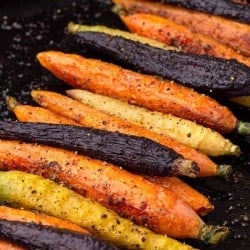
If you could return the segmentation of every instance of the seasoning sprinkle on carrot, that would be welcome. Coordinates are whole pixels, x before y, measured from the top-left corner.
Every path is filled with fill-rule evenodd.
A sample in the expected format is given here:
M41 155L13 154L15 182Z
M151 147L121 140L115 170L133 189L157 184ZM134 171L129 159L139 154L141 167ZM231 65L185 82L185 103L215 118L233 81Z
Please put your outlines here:
M250 126L237 120L230 110L220 104L207 96L200 94L190 89L175 83L162 80L154 76L145 75L128 70L122 68L113 64L108 63L93 59L87 59L82 56L53 51L38 53L37 58L41 64L62 80L75 87L84 89L101 94L119 98L148 108L152 110L158 111L166 113L170 113L179 117L192 120L221 132L227 133L237 130L241 132L241 126ZM242 131L250 133L250 127L248 131Z

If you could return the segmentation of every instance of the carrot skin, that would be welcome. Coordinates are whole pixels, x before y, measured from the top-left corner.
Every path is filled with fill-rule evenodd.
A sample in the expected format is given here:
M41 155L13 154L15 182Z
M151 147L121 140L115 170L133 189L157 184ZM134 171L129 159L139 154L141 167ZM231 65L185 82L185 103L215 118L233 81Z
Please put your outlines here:
M195 161L198 165L200 169L198 176L201 177L218 175L217 166L210 158L198 151L175 141L167 137L150 131L119 118L119 117L109 115L106 113L95 109L87 105L81 103L70 98L54 92L37 90L33 90L31 94L34 100L39 104L44 107L75 121L76 122L84 126L111 131L117 131L124 133L145 137L153 140L163 145L172 148L177 152L186 158ZM34 116L31 121L27 112L23 111L18 113L18 120L23 121L46 122L46 117L41 118L42 116L38 119ZM24 108L17 106L17 109L23 110ZM52 122L52 119L48 120Z
M231 47L236 51L239 51L241 54L250 57L250 26L246 24L240 23L233 21L220 17L213 15L211 15L196 11L188 10L187 9L166 4L150 2L151 1L131 0L113 0L114 3L119 5L129 13L145 13L158 15L169 19L179 24L187 27L194 32L200 33L211 37L220 43L222 43Z
M153 231L180 238L190 237L197 238L204 223L192 209L180 200L170 191L152 183L147 181L143 178L127 172L109 164L78 155L73 152L44 146L22 143L15 141L0 140L0 169L17 170L38 174L46 178L53 179L70 187L82 195L87 196L99 202L121 214L132 219L138 224L143 225L147 224Z
M25 250L27 249L22 246L17 245L14 243L10 242L6 240L0 239L0 250Z
M203 0L191 0L193 1L185 0L161 0L162 3L173 4L171 5L177 6L181 6L188 9L189 10L191 9L214 15L220 16L240 22L248 24L250 24L250 8L249 6L240 4L233 1L223 0L221 0L218 2Z
M51 226L43 225L31 222L15 221L11 221L4 219L0 219L0 233L2 238L16 242L29 248L30 249L91 249L96 250L100 249L105 250L120 250L114 246L87 234L82 234L69 230L57 228Z
M166 176L183 175L193 177L197 175L199 168L195 162L182 158L184 157L173 150L153 141L143 137L134 136L117 132L113 132L85 127L57 124L37 123L5 122L0 122L0 139L18 140L31 143L39 143L45 145L66 149L72 151L76 151L80 154L114 164L127 170L152 175Z
M235 59L244 64L250 67L250 58L245 57L233 50L229 47L225 45L221 44L212 38L208 36L201 34L193 32L184 26L176 23L168 19L158 16L150 14L139 14L125 15L120 15L120 17L124 23L130 31L139 35L154 39L165 44L177 47L184 51L191 53L208 55L228 59Z
M157 178L158 183L157 184L172 191L176 195L185 202L193 209L199 214L202 210L202 215L206 212L212 211L213 207L209 200L201 194L196 191L192 192L193 188L192 188L180 180L175 182L176 178L170 180L169 178L162 178L164 179ZM44 109L44 113L43 111L40 115L36 112L43 108L37 109L34 107L26 105L19 105L18 107L19 115L18 119L24 122L40 122L57 123L58 119L53 120L53 118L47 119L48 116L43 117L42 115L47 111L52 113L51 111ZM212 165L208 163L209 168L204 164L205 169L208 169L205 173L209 174L208 170L210 167L211 175L216 175L216 164L213 163L215 166L213 171ZM163 140L161 141L164 142L164 137L159 135L159 140ZM174 185L168 185L169 179L171 183L175 181ZM64 117L62 117L62 125ZM161 184L159 180L163 180ZM74 122L72 119L72 125ZM16 109L12 110L15 112ZM184 186L185 188L180 188ZM181 189L181 193L179 190ZM149 181L153 182L152 180ZM161 144L164 145L164 143ZM34 112L34 117L33 115ZM176 188L171 188L174 187Z
M202 215L206 215L206 214L214 209L214 207L210 202L207 197L206 197L181 180L181 179L174 177L168 178L170 177L150 176L145 176L146 179L156 184L166 188L172 191L173 192L180 198L195 210L198 214Z
M51 226L58 228L70 230L75 231L80 233L89 234L89 232L81 227L70 222L51 216L41 213L36 213L26 210L8 207L6 206L0 206L0 219L5 219L11 221L31 222L44 225Z
M67 54L60 52L50 51L48 52L42 52L37 55L38 60L44 67L53 72L56 76L74 87L84 89L101 94L122 99L150 109L166 113L170 113L176 116L195 121L203 125L214 129L223 133L228 133L234 131L237 125L237 119L226 107L221 105L213 99L175 83L166 81L153 76L143 75L120 67L112 64L103 62L99 60L89 59L76 55L71 54Z

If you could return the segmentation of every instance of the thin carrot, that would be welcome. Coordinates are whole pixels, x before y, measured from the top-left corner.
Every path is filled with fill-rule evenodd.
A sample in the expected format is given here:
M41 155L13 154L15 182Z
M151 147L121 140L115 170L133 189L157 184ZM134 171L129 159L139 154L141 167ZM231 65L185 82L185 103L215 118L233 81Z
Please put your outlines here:
M235 59L244 64L250 67L250 58L243 56L235 51L229 47L218 42L212 38L208 36L202 34L196 33L190 30L186 27L178 24L166 18L150 14L136 13L138 14L124 15L119 16L130 31L139 35L159 41L164 43L168 45L175 46L179 48L184 51L196 54L204 54L212 56L219 57L227 59Z
M119 98L153 110L171 114L183 118L194 121L223 133L228 133L242 127L242 122L238 121L231 111L214 100L207 96L198 93L193 90L172 82L167 81L154 76L145 75L124 69L116 65L93 59L87 59L81 56L73 54L66 54L61 52L51 51L38 53L37 58L41 64L62 80L75 87L84 89L101 94Z
M172 188L171 191L181 199L184 201L193 209L198 213L198 215L201 211L203 216L206 212L212 211L213 207L212 205L206 197L196 191L192 192L193 189L186 184L185 184L181 181L177 181L175 182L176 188ZM43 108L37 109L35 107L24 105L19 104L17 110L19 111L18 115L18 119L24 122L40 122L47 123L45 122L52 123L58 123L58 119L53 119L53 116L50 116L49 120L47 115L43 117L44 112L40 113L36 111L38 111L42 109ZM163 178L164 182L164 188L168 189L166 183L167 183L169 179L167 178ZM53 113L50 111L45 109L43 110L48 112L49 113ZM16 114L16 110L13 106L14 109L12 111ZM182 187L184 186L186 188L181 188L177 187L180 185ZM63 118L65 117L62 117L62 122L60 123L63 123ZM173 185L169 185L170 189ZM74 124L74 122L72 119L72 124ZM158 184L162 186L160 183ZM171 180L170 181L172 184Z
M194 238L203 237L202 234L205 224L193 210L170 191L150 182L139 176L132 174L112 165L108 164L76 154L72 152L60 149L34 144L21 143L17 141L0 140L0 169L18 170L37 174L47 178L53 179L70 187L79 193L95 200L123 215L133 220L140 225L146 225L156 232L179 238L189 237ZM212 233L215 228L208 230Z
M194 11L183 8L161 3L156 3L148 1L134 0L112 0L119 8L121 7L130 13L146 13L158 15L169 19L179 24L187 27L194 32L200 33L211 37L219 42L232 47L235 51L239 51L243 55L250 56L250 26L246 24L240 23L220 17L213 15L211 15L197 11Z
M210 129L199 125L191 121L179 118L171 115L149 110L144 108L129 104L126 102L106 96L100 95L84 90L73 89L66 91L68 95L81 102L99 110L106 112L111 115L114 115L126 120L134 124L142 127L159 134L167 136L187 146L192 147L208 155L215 156L231 154L237 155L239 148L229 140L224 138L221 134Z
M12 221L33 222L39 224L56 227L57 228L61 228L70 230L75 231L80 233L89 234L89 232L81 227L70 222L54 217L41 213L36 213L26 210L13 208L5 206L0 206L0 219L4 219Z
M145 176L146 179L152 182L168 189L175 193L175 194L189 205L191 205L194 210L199 214L201 215L205 215L210 211L212 211L214 207L211 204L207 197L206 197L190 186L181 180L181 179L174 177L168 178L170 177L150 176Z
M109 114L98 110L65 96L58 94L54 92L38 90L32 90L32 96L35 101L42 106L54 112L73 120L78 123L85 126L112 131L117 131L124 133L145 137L156 141L164 146L168 146L185 157L196 162L200 168L199 176L212 176L216 175L227 176L230 172L230 167L225 165L217 165L209 158L204 154L196 150L186 146L171 139L169 137L158 134L131 123L116 116L109 115ZM20 107L18 109L23 110L22 115L17 115L17 118L21 121L32 121L25 114L24 108ZM43 122L46 120L40 118L37 122ZM16 113L15 108L14 111Z
M23 105L18 102L15 98L8 96L6 98L6 102L9 109L14 112L17 118L21 121L22 121L22 117L25 112L25 117L24 119L28 121L30 120L39 121L40 117L43 117L43 119L48 120L52 120L57 124L64 124L77 125L77 123L72 120L62 116L50 111L40 107L36 107L28 105Z

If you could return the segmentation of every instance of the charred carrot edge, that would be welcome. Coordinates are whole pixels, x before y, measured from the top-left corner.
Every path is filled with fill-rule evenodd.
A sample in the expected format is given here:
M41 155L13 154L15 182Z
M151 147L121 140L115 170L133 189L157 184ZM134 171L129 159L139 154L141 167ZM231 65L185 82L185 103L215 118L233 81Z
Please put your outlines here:
M146 179L152 182L170 190L173 192L180 198L195 210L198 214L202 215L206 215L206 214L214 209L214 207L210 202L207 197L206 197L180 179L175 177L170 177L148 176L144 176Z
M10 242L6 240L0 239L0 250L24 250L27 248L18 245L14 243Z
M197 238L200 231L204 224L197 213L170 191L150 182L139 176L130 173L115 166L82 156L69 151L35 144L21 143L17 141L0 140L0 169L17 170L37 174L64 184L79 193L101 203L119 213L133 220L139 225L146 225L155 232L165 234L178 238Z
M217 132L188 120L182 119L171 115L149 110L141 107L139 107L117 99L97 94L85 90L74 89L66 91L69 96L85 104L114 116L117 116L125 120L161 135L164 135L185 145L196 149L208 155L214 156L225 155L237 155L239 151L239 147L235 145L230 141Z
M126 121L118 117L110 115L106 113L93 108L87 105L85 105L68 97L54 92L37 90L33 90L31 94L34 100L40 105L54 112L73 120L78 123L85 126L113 131L117 131L124 133L145 137L156 141L164 146L172 147L177 152L181 154L188 159L193 160L197 163L200 169L198 176L212 176L216 175L227 176L231 173L231 167L223 165L216 165L210 158L198 151L175 141L165 136L158 134ZM17 106L14 111L20 121L30 121L29 118L24 116L24 111L18 111L23 110L22 106ZM46 120L34 120L43 122Z
M57 184L50 180L45 179L40 176L19 171L9 171L5 172L0 172L0 199L7 201L11 204L31 210L34 209L57 217L66 219L72 222L88 229L99 238L115 244L119 246L131 249L143 249L147 250L156 249L162 250L167 249L193 249L189 246L181 243L177 241L162 235L156 234L145 228L136 225L129 220L121 217L117 214L98 203L88 198L82 196L67 188ZM218 232L211 237L211 240L217 238ZM210 227L206 225L200 231ZM220 228L227 233L226 228ZM214 229L219 228L214 226Z
M200 194L196 191L192 192L193 189L186 184L180 180L175 182L175 186L176 188L171 189L171 191L184 201L193 209L199 214L201 211L203 216L206 210L206 212L212 211L213 207L209 202L207 198L206 198L201 194ZM43 116L45 112L39 113L40 109L38 110L34 107L26 105L20 105L20 103L17 109L11 110L15 113L16 110L18 110L19 117L18 119L23 121L26 122L40 122L57 123L58 121L57 119L53 120L53 117L47 118L49 116ZM168 186L172 187L172 185L167 185L169 179L167 178L163 178L164 182L164 188L168 188ZM181 188L183 186L186 188L182 188L182 192L178 192L180 191L179 184ZM45 109L48 113L48 115L51 111ZM194 200L193 195L195 195L195 199ZM74 123L73 119L71 123ZM162 186L161 183L157 183ZM63 121L63 116L62 119ZM178 190L177 192L175 191Z
M180 6L186 8L190 10L194 10L199 11L213 15L221 16L225 18L233 20L239 22L250 24L250 8L249 6L240 4L233 1L224 0L220 0L220 2L218 3L214 1L200 0L191 0L193 1L187 0L161 0L161 2L169 4L176 6Z
M177 47L184 51L191 53L198 54L204 54L212 56L219 57L227 59L235 59L244 64L250 67L250 58L245 57L228 47L205 35L193 32L186 27L178 24L172 21L162 17L150 14L136 13L138 14L124 15L120 15L120 17L129 30L132 32L145 37L157 40L157 41L162 42L168 45Z
M74 87L84 89L101 94L119 98L153 110L171 114L186 119L195 121L223 133L228 133L237 129L238 121L231 111L208 96L202 95L190 89L175 83L160 79L154 76L145 75L124 69L116 65L93 59L87 59L81 56L73 54L66 54L61 52L51 51L38 53L37 57L42 66L49 70L60 79Z
M54 217L41 213L36 213L26 210L13 208L5 206L0 206L0 219L4 219L8 220L17 221L32 222L49 226L53 226L53 227L66 229L86 234L89 234L89 232L81 227L70 222Z
M236 51L240 51L244 56L250 56L250 45L249 41L250 27L249 25L240 23L233 21L220 17L206 14L201 12L189 10L183 8L165 4L160 3L156 3L148 1L132 0L112 0L116 4L116 12L120 10L117 9L124 9L130 13L145 13L158 15L169 19L181 25L183 25L189 28L193 31L199 33L209 36L213 38L219 42L227 45L231 47Z

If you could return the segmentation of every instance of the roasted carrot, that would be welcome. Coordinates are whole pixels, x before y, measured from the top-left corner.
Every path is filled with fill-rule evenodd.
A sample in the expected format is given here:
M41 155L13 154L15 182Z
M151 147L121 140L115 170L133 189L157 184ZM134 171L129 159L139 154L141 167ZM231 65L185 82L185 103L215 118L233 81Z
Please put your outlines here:
M212 211L213 207L206 197L205 197L201 194L197 193L197 191L193 192L193 188L190 187L186 184L179 180L175 181L175 187L177 188L173 188L172 189L173 185L167 185L167 183L169 179L167 178L163 178L164 182L164 188L168 189L167 186L169 187L171 191L181 199L184 201L193 209L198 213L202 212L202 215L206 212ZM25 122L40 122L57 123L57 119L53 120L53 118L47 120L47 116L43 117L44 112L42 112L40 117L35 106L33 110L32 111L32 106L28 108L28 105L23 105L22 107L19 103L19 108L18 110L22 112L20 113L19 111L19 119L20 119ZM208 170L211 169L211 175L217 174L216 170L215 169L212 173L213 168L208 164L209 168L204 164L206 168L207 173L206 171L205 173L209 174ZM225 174L229 172L224 171L223 173ZM174 181L170 180L170 184ZM33 113L37 113L33 115ZM180 188L183 187L184 185L184 188ZM50 112L49 109L48 112ZM161 185L160 182L159 185ZM15 113L15 108L14 111Z
M116 7L121 7L130 13L148 13L157 15L165 17L181 25L183 25L189 28L193 31L199 33L210 36L219 42L227 45L231 47L236 51L240 51L244 56L250 56L250 26L246 24L240 23L220 17L213 15L211 15L196 11L188 10L184 8L174 6L160 3L156 3L148 1L134 0L114 0L112 1L120 6Z
M75 151L83 155L119 166L127 170L143 174L162 176L173 176L182 175L194 178L200 170L196 163L185 158L173 150L153 141L143 137L129 135L124 133L114 132L86 127L59 124L37 123L28 122L28 123L8 121L0 121L0 139L17 140L32 143L36 143L66 149L71 151Z
M136 106L127 103L114 98L100 95L83 90L68 90L67 93L73 98L78 100L99 110L105 111L111 115L115 115L136 125L141 126L154 132L168 136L173 139L190 147L196 148L197 149L208 155L217 156L225 154L237 154L238 147L234 145L228 140L223 137L218 133L202 126L196 124L188 120L178 118L171 115L155 112Z
M36 212L36 213L27 210L21 209L13 208L5 206L0 206L0 219L5 219L11 221L17 221L30 222L51 226L58 228L62 228L82 233L87 234L89 234L89 232L81 227L68 221L63 220L58 218L41 213Z
M140 225L146 225L156 232L166 234L173 237L182 238L190 237L193 238L204 238L204 226L206 236L208 229L212 238L217 229L213 227L207 226L193 210L170 191L150 182L139 176L132 174L112 165L78 155L73 152L35 144L20 143L19 141L14 141L0 140L0 168L5 169L12 170L16 169L41 175L47 178L53 179L70 187L77 192L93 199L99 202L121 214L131 219ZM219 234L225 230L221 228L218 230Z
M173 192L181 199L194 209L198 214L202 215L206 215L206 214L214 209L214 206L210 203L209 199L187 184L180 179L175 177L145 176L144 175L145 178L153 183L157 184L172 191Z
M53 112L40 107L36 107L28 105L22 105L14 98L10 96L6 96L6 103L8 107L9 110L13 111L18 119L20 118L20 121L22 121L22 116L25 111L25 119L28 120L39 120L41 116L42 117L47 120L52 120L57 124L64 124L77 125L77 123L72 120L65 117L63 117Z
M230 102L231 101L233 102L249 108L250 108L250 96L239 96L241 97L236 97L230 98Z
M99 31L97 27L70 23L68 26L68 31L73 34L70 38L72 42L77 44L80 47L88 47L101 55L106 56L118 62L132 70L138 71L145 74L153 75L162 77L167 80L177 82L183 85L194 89L201 93L220 98L226 98L250 94L250 85L249 81L250 75L250 71L247 66L234 60L229 60L211 56L188 53L181 51L165 50L157 48L148 44L144 44L140 42L132 40L123 34L116 35L118 31L105 27L100 27Z
M0 219L0 233L1 237L7 240L14 241L31 249L78 249L107 250L119 250L117 247L97 238L92 236L88 234L83 234L69 230L68 230L31 222L17 221L11 221L4 219Z
M51 51L38 53L37 58L41 64L59 78L76 88L86 89L97 93L119 98L149 108L149 109L166 113L170 113L179 117L192 120L203 125L210 127L222 133L228 133L237 130L241 132L242 126L249 127L250 134L250 128L249 124L238 121L231 111L208 96L202 95L193 90L172 82L167 81L154 76L145 75L124 69L116 65L93 59L87 59L81 56L73 54L66 54L61 52Z
M156 141L164 146L168 146L188 159L194 160L198 165L200 169L198 176L211 176L216 175L227 176L230 172L230 166L224 165L217 165L204 154L190 147L188 147L176 141L169 138L169 137L158 134L131 123L116 116L113 116L93 108L88 105L84 104L62 95L53 92L38 90L33 90L32 95L33 99L42 106L77 122L82 125L95 128L103 129L111 131L117 131L124 133L145 137ZM19 107L20 111L22 109L22 113L19 112L17 118L21 121L25 121L46 122L45 118L36 119L35 117L31 120L24 108Z
M211 14L220 16L240 22L250 24L250 7L246 5L242 5L242 4L231 1L225 0L220 0L219 2L215 1L205 0L191 0L193 1L187 0L161 0L162 4L163 3L171 4L177 6L181 6L188 9L200 11Z
M33 174L29 174L18 171L10 171L6 172L0 172L0 199L27 209L34 209L57 217L66 219L72 222L88 229L99 237L103 239L123 247L131 249L137 249L139 248L147 250L156 249L160 250L167 249L173 250L180 249L188 249L192 248L167 237L154 233L147 229L136 225L129 220L122 218L114 212L104 207L98 203L88 198L86 198L54 182ZM223 230L225 236L225 227L221 232L217 232L214 236L220 235Z
M196 33L190 30L186 27L182 25L176 23L166 18L150 14L138 13L137 14L127 15L120 15L121 19L130 31L139 35L159 41L169 45L177 47L184 51L191 53L198 54L202 54L229 59L235 59L244 64L250 67L250 58L244 56L235 51L229 47L218 42L212 38L208 36L202 34Z
M147 38L143 36L138 36L140 35L133 34L127 31L122 31L124 30L110 28L106 26L102 25L98 25L86 26L82 25L80 26L88 27L88 31L97 32L101 30L105 30L105 33L118 36L121 36L133 41L139 42L143 44L148 44L151 46L156 47L161 49L170 50L179 50L179 49L175 47L169 46L164 43L159 42L154 39ZM76 24L72 22L71 21L68 25L67 29L71 32L76 29Z
M1 239L0 240L0 250L24 250L27 248L18 245L14 243Z

